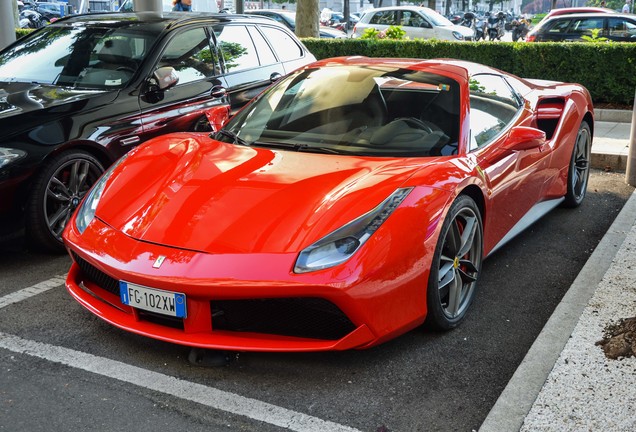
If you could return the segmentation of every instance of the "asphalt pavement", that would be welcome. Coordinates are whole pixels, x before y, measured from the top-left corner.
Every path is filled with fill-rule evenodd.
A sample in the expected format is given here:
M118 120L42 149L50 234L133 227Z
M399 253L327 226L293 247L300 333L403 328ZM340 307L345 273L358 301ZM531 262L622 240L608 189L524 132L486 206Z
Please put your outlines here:
M608 330L625 319L636 317L636 192L634 192L581 271L537 338L480 428L480 432L593 431L636 431L636 356L608 358L598 342L608 337ZM592 153L592 167L610 170L624 170L629 153L632 111L597 110ZM636 349L636 335L626 338Z

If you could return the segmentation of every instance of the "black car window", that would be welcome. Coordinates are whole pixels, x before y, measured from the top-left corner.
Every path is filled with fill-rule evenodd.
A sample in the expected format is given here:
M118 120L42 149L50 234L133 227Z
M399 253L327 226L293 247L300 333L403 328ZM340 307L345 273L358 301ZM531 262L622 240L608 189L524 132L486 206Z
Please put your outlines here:
M370 24L387 25L398 25L397 16L397 12L393 10L384 11L376 12L370 21Z
M636 23L629 21L624 18L608 18L608 27L609 35L614 37L627 38L636 38Z
M565 33L567 30L571 21L570 19L564 19L560 20L556 20L551 24L547 25L548 29L547 27L546 33Z
M594 17L586 18L573 19L568 33L579 34L584 34L591 35L592 31L596 29L601 30L603 29L603 18L598 18Z
M179 85L211 77L219 74L220 71L217 57L211 49L208 36L204 28L192 28L184 31L178 34L170 40L166 46L157 66L159 67L170 66L174 68L179 79L178 83Z
M258 67L259 61L254 44L246 27L241 25L220 25L214 27L214 31L218 45L222 53L227 71L232 72Z
M275 49L278 56L281 61L289 61L298 59L302 57L303 53L302 49L294 39L285 31L273 27L265 26L260 27L260 28Z
M258 55L260 64L265 65L273 64L277 62L276 56L261 33L253 26L247 26L248 30L256 48L256 51Z
M499 75L481 74L471 77L469 81L470 101L471 149L485 145L502 132L512 121L516 116L521 106L520 101L506 81Z

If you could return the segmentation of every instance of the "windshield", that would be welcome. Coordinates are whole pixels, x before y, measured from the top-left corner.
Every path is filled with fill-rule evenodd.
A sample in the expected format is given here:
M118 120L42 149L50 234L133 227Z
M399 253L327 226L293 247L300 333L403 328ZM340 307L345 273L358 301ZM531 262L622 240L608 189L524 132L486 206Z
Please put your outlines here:
M435 156L456 154L459 131L459 84L452 79L431 73L381 66L359 66L341 65L299 71L289 76L273 87L233 118L226 127L227 136L234 135L238 139L216 137L225 141L236 142L240 141L255 146L276 146L305 151L376 156Z
M445 17L437 12L431 9L426 8L423 14L436 26L451 26L454 24Z
M130 28L63 26L51 25L32 35L16 45L0 54L0 80L35 83L79 88L100 89L121 88L133 77L155 36Z

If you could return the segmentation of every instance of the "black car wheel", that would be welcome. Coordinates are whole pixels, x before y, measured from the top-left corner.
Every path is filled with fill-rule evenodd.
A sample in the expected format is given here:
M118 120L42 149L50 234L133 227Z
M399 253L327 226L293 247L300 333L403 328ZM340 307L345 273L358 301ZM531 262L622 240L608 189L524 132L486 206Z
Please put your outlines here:
M93 156L89 153L84 151L70 151L61 154L52 159L42 170L35 181L28 203L26 215L26 231L29 242L32 246L52 252L63 252L62 233L73 212L84 196L104 171L102 164Z
M440 330L446 330L456 327L463 319L475 295L483 254L483 230L480 212L473 199L465 195L460 195L452 205L443 224L435 251L430 272L427 293L427 325Z
M571 158L568 173L567 188L567 192L565 196L564 206L569 207L576 207L581 204L586 194L590 168L592 136L588 123L583 121L579 127Z

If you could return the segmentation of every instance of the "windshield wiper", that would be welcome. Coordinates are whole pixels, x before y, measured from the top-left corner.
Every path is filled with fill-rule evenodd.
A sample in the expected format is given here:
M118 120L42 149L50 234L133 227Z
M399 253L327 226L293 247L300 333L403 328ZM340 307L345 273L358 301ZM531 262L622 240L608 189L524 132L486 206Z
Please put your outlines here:
M220 130L214 134L216 140L218 135L224 136L232 140L232 143L238 145L249 146L250 144L246 141L239 137L236 133L223 129Z
M302 152L304 151L309 152L321 153L334 154L339 154L343 153L335 149L329 147L319 146L314 146L307 144L288 143L280 142L265 142L257 141L252 143L253 146L265 147L270 148L274 148L287 149Z

